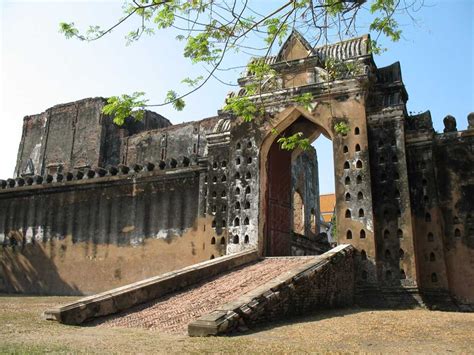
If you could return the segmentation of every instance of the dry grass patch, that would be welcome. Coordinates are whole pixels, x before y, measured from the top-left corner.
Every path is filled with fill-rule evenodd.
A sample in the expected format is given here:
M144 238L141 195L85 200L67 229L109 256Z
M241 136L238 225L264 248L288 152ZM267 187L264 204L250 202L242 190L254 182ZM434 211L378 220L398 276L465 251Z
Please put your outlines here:
M75 300L75 297L15 297L5 296L0 298L0 353L203 353L262 353L355 352L377 352L444 353L448 352L463 353L472 353L474 348L474 314L470 313L431 312L426 310L387 311L358 309L331 310L274 324L248 333L230 337L190 338L185 336L164 334L158 331L141 329L84 327L67 326L41 319L40 315L45 309Z

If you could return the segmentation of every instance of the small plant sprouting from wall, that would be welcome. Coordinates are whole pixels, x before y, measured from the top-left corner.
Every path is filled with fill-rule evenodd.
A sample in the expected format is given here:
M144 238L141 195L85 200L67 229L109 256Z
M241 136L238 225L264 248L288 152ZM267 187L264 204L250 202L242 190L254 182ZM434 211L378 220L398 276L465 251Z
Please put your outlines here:
M350 128L348 124L345 122L342 121L337 123L334 126L334 130L337 134L345 136L346 135L350 132Z

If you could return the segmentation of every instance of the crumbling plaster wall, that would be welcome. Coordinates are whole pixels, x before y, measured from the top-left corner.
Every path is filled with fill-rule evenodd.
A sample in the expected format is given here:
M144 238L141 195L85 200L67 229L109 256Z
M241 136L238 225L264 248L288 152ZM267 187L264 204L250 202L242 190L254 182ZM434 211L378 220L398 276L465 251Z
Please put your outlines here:
M102 291L224 254L226 248L211 244L212 231L209 218L204 217L199 209L199 196L202 168L194 167L186 169L179 168L172 172L147 172L137 175L101 177L79 181L58 182L47 185L35 185L4 189L0 193L0 241L2 245L0 258L5 277L4 292L13 292L51 294L88 294Z

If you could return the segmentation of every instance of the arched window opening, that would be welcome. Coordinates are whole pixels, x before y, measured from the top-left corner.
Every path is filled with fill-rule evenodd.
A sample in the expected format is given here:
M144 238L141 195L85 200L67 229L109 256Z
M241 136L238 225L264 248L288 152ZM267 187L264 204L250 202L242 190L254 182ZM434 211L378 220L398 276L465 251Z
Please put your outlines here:
M391 142L391 146L396 146L396 139L392 139Z
M358 200L362 200L363 198L363 193L362 192L358 192L357 198Z
M361 160L358 160L356 163L356 168L361 169L363 165Z
M213 169L217 169L218 165L218 163L217 162L213 162Z
M223 190L221 193L221 197L224 197L222 198L226 197L226 190Z
M389 230L385 229L384 232L384 239L388 239L390 237L390 233Z
M241 144L239 141L236 145L236 149L239 149L237 150L241 149Z
M217 192L215 191L212 192L212 197L215 198L217 197Z
M227 178L226 180L226 175L223 175L221 179L221 182L226 182Z
M215 245L216 243L216 241L215 237L212 237L211 242L212 245Z
M454 232L454 236L459 238L460 236L461 238L461 234L460 229L456 228Z
M346 239L352 239L352 231L350 230L349 229L346 233Z
M403 260L404 258L404 254L405 256L404 250L400 248L399 251L399 256L400 260Z
M225 238L223 237L221 237L220 242L221 245L225 245Z
M346 169L346 170L350 168L350 165L348 161L347 160L344 164L344 169Z
M235 192L236 195L240 195L241 192L239 187L236 187Z
M211 255L210 260L214 259L216 257L213 255Z
M241 164L241 160L240 157L238 157L235 159L235 163L236 165L240 165Z
M364 210L363 209L359 209L358 215L360 216L358 217L364 217Z
M345 179L345 185L349 185L350 183L350 178L348 175Z
M355 149L356 152L359 152L361 149L359 144L356 144Z
M247 216L244 220L244 225L249 225L249 219Z
M251 173L249 172L247 172L245 176L245 177L247 180L251 179Z
M172 168L176 168L177 166L177 161L174 159L172 159L170 163L170 165Z
M244 209L250 209L250 201L246 201L244 207Z
M398 229L397 232L397 236L399 239L403 238L403 231L400 229Z
M247 148L251 148L252 147L252 143L250 140L247 144Z
M247 235L245 235L244 239L244 243L247 244L249 243L249 236Z
M216 222L214 219L212 222L212 227L215 228L216 226Z
M250 186L247 186L245 190L245 194L250 194L251 190Z
M227 205L222 205L221 210L222 212L226 212L227 208Z
M356 183L359 184L363 183L362 182L362 178L359 174L356 179Z
M386 250L384 256L385 254L385 259L387 260L391 259L391 254L389 250L388 249Z
M236 210L240 210L240 202L237 201L235 204L235 208Z
M227 164L228 163L224 160L223 162L222 160L221 166L222 168L226 168Z
M351 212L348 208L345 212L345 218L351 218Z
M361 260L367 260L367 255L365 251L366 250L361 250Z
M351 197L350 193L346 193L345 197L345 201L350 201L351 199Z
M233 239L233 243L235 244L239 244L239 236L238 235L234 235Z
M348 153L348 148L349 147L345 146L343 148L343 153Z
M431 276L431 281L434 283L438 281L437 275L436 273L432 273Z
M366 238L366 233L364 229L363 228L360 232L360 238L362 239Z
M222 227L225 228L226 228L226 221L224 218L222 221Z
M214 182L212 183L217 183L217 178L215 175L212 180Z
M430 255L429 259L430 257L430 262L432 262L436 261L436 258L434 253L432 252L431 251Z
M251 164L252 162L252 157L248 157L247 160L247 164Z
M359 135L360 134L360 130L359 127L355 127L355 135Z
M240 179L240 173L238 172L236 172L234 176L235 179Z
M397 163L398 161L398 157L395 155L392 156L392 161L393 163Z
M240 220L237 216L234 221L234 226L240 226Z
M427 238L429 242L433 242L434 241L434 237L433 233L429 232L427 236Z
M216 205L212 205L211 210L212 213L216 213L217 209L217 206Z
M430 213L426 213L425 216L425 221L427 222L431 222L431 217Z

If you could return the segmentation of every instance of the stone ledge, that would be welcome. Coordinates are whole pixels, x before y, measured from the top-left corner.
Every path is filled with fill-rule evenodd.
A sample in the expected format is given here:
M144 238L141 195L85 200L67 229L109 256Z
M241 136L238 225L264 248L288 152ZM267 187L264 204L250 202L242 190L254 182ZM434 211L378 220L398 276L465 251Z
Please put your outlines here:
M210 313L199 318L188 325L188 335L193 336L199 336L222 335L231 332L241 326L245 328L250 325L258 323L262 321L275 319L292 313L299 314L323 306L342 306L352 304L354 292L353 263L354 248L350 245L340 245L321 255L310 258L307 263L296 267L233 301L223 305ZM324 290L324 296L319 290L317 286L321 279L333 281L335 286L333 290ZM338 266L349 260L348 271ZM335 279L336 273L345 273L339 282ZM331 272L331 268L336 268L333 277L326 278ZM342 290L342 286L347 287L347 290ZM335 295L340 291L342 295ZM346 282L345 277L351 282Z
M163 274L159 276L147 279L102 293L80 299L80 300L64 306L47 310L43 314L43 319L57 321L66 324L77 325L89 320L123 311L132 307L152 300L204 280L242 265L258 260L258 253L255 249L235 254L226 256L206 261L175 271Z

